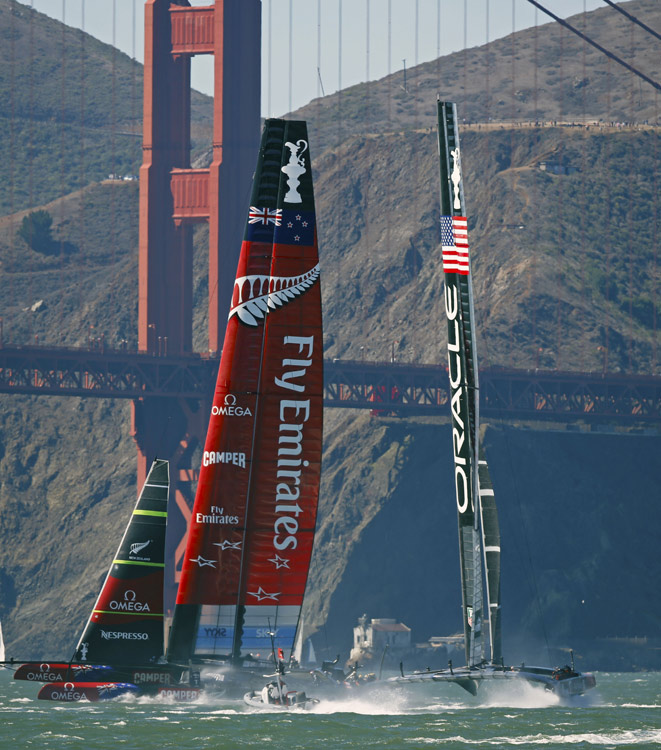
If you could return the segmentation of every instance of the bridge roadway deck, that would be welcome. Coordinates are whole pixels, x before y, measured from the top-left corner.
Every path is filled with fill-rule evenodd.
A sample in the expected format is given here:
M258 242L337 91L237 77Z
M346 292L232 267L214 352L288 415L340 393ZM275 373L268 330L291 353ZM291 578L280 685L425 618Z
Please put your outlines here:
M110 398L174 398L201 399L212 395L219 359L196 354L178 357L162 356L118 350L31 347L0 347L0 393L11 393ZM480 372L482 414L488 417L565 421L584 420L626 423L661 423L661 377L615 373L587 373L487 368ZM324 404L330 408L366 408L383 415L428 415L449 414L449 388L447 370L443 365L419 365L403 363L325 360Z

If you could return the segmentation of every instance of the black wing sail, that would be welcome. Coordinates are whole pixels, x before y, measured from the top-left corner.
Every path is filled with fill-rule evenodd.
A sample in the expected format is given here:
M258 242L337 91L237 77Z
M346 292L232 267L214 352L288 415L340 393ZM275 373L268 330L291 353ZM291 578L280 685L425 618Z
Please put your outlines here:
M157 459L153 463L116 554L77 647L75 659L81 662L116 665L146 665L154 662L164 654L163 621L164 552L169 486L169 465L167 461Z
M496 638L491 617L500 608L488 606L499 599L499 561L500 547L496 509L486 461L479 462L479 385L474 330L474 315L466 214L461 167L460 143L456 122L456 104L438 101L438 120L441 191L441 225L446 311L448 323L448 361L451 395L452 434L458 516L463 618L466 662L469 667L483 662L485 650L484 623L490 626L491 661L495 659L494 648L500 653L499 616L495 620L499 634ZM486 566L487 608L485 612L483 570ZM488 526L489 541L485 542L485 530ZM496 545L498 549L497 563L494 558ZM485 505L480 501L488 497Z

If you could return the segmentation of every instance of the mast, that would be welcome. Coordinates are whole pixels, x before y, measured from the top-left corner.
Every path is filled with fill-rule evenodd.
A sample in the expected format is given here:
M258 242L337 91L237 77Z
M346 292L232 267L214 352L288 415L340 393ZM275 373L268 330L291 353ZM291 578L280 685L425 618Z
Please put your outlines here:
M321 458L323 375L320 282L314 202L306 124L299 121L268 120L265 124L219 370L168 647L168 660L178 662L196 658L220 658L240 664L249 654L269 652L268 633L274 631L275 646L291 654L306 584L316 521Z
M480 461L479 438L479 384L474 329L474 309L460 147L455 103L438 101L438 124L441 196L441 222L443 261L445 276L445 305L448 322L448 364L450 380L453 447L458 520L465 654L467 666L475 666L484 662L485 644L483 627L485 620L493 626L489 614L499 610L497 600L492 601L492 593L499 592L499 559L500 551L496 509L491 486L485 460ZM497 618L498 632L489 632L490 661L500 657L500 639L499 618ZM483 500L489 497L488 530L489 544L485 543L485 519L483 515ZM486 570L487 609L485 614L483 569ZM493 561L496 545L498 557L497 568Z

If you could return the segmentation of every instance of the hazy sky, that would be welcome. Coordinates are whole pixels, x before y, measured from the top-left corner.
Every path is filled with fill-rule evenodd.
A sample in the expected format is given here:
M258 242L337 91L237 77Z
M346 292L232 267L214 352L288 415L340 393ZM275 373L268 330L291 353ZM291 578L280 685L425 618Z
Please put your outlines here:
M263 35L262 50L262 111L264 115L279 116L306 103L321 93L327 94L368 79L373 80L402 69L405 59L407 68L463 48L465 39L468 47L478 46L523 28L552 21L525 0L262 0ZM88 33L143 61L143 0L19 0L69 25L84 28ZM544 4L556 14L564 17L606 6L601 0L546 0ZM193 60L193 86L211 95L213 76L210 56L199 56ZM192 0L191 5L210 5L211 0ZM292 49L290 66L290 33Z

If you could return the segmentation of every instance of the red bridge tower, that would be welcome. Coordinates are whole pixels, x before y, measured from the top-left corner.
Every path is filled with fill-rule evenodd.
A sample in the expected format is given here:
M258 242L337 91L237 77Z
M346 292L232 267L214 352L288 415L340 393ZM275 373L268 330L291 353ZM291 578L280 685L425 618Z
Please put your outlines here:
M242 237L243 225L260 137L261 5L260 0L218 0L206 7L190 7L188 0L145 0L144 112L143 117L143 161L140 171L139 280L139 350L161 357L192 355L192 224L209 222L209 299L208 303L209 353L213 356L220 352ZM173 597L183 546L182 542L193 499L192 489L198 467L190 460L196 447L204 443L211 400L202 404L184 399L145 397L133 401L133 433L138 449L138 487L142 485L154 456L170 459L171 491L180 515L169 515L169 540L176 548L174 572L166 571L166 580L173 584L165 599ZM200 54L214 55L214 95L212 161L208 169L190 168L191 57Z

